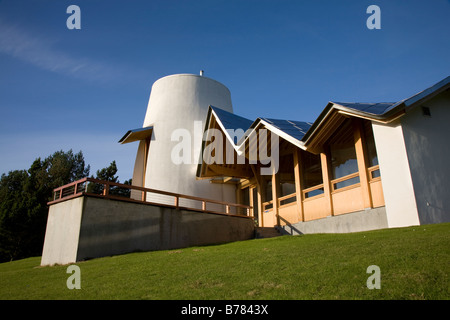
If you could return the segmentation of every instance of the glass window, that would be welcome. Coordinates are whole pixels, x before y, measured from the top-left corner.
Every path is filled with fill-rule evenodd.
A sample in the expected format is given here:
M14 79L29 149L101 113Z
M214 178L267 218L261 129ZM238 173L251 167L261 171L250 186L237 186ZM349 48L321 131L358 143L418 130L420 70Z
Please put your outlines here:
M340 144L342 145L334 145L330 147L331 155L332 179L340 178L353 173L358 172L358 168L355 149L354 145L346 145Z
M294 166L293 155L294 154L290 153L285 155L280 156L280 167L278 173L279 181L280 185L279 192L280 192L279 197L282 197L296 193L295 187ZM293 197L280 201L280 205L283 205L297 201L295 195Z
M358 172L358 167L355 146L353 128L351 119L347 119L329 142L330 146L331 164L331 170L332 180L336 179ZM351 185L359 182L359 176L339 182L334 184L334 189L337 189Z
M281 197L293 194L296 192L295 187L295 182L281 182L281 193L280 197ZM296 202L296 197L295 195L291 197L280 201L280 205L284 205L290 203Z
M271 180L267 180L265 184L265 198L264 200L265 202L273 200L272 199L272 182Z
M303 189L307 189L322 184L323 182L322 170L321 166L320 155L316 155L308 152L302 152L301 161L302 174L303 182ZM305 198L309 198L324 193L323 187L318 189L305 193Z

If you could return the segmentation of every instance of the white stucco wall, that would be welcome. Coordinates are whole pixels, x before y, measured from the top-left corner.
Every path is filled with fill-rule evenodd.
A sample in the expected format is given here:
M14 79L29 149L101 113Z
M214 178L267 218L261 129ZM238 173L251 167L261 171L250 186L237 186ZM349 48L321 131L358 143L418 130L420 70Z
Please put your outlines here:
M422 106L418 106L409 112L401 119L406 149L408 157L415 194L419 217L421 224L432 223L450 222L450 167L449 163L450 155L450 92L447 91L422 104L430 109L431 116L424 116L422 110Z
M419 224L418 214L413 186L405 144L403 136L403 131L400 122L385 125L373 122L372 124L379 163L385 203L388 227L399 227L415 225Z
M211 184L208 180L196 180L197 165L201 150L203 132L208 109L212 105L233 113L230 91L222 84L210 78L191 74L175 74L160 79L153 83L143 127L153 126L153 131L149 149L144 186L150 188L223 201L236 202L235 187L230 185ZM183 141L191 145L189 163L175 164L171 156L173 149ZM175 131L188 133L187 139L175 135L175 142L171 138ZM136 168L142 158L143 148L140 147L137 157ZM152 195L148 194L147 199L152 201ZM173 199L167 199L168 203L173 204ZM158 195L158 201L162 201L162 197ZM139 175L139 169L134 173Z

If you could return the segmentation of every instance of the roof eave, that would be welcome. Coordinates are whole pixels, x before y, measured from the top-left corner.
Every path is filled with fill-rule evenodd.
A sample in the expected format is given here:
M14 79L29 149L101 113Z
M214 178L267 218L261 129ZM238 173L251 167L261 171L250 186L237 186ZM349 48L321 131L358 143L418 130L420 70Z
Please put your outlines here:
M150 126L146 127L129 130L125 133L125 134L117 143L124 144L145 139L152 135L153 126ZM135 136L134 138L132 137Z

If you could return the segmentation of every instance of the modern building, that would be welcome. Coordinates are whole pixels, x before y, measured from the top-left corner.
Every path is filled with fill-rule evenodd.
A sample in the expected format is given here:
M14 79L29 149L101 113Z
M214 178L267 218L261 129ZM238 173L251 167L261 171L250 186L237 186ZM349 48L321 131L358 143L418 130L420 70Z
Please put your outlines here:
M397 102L365 103L329 102L314 122L259 118L253 121L233 114L230 91L218 82L200 75L179 74L165 77L155 82L152 88L143 127L127 131L119 143L139 142L133 176L133 186L86 178L55 189L53 201L49 202L49 213L41 265L65 264L96 257L138 251L159 250L251 239L255 236L255 222L260 227L273 227L290 234L348 232L446 222L450 222L450 171L448 163L450 156L450 77L406 99ZM116 195L117 188L130 189L130 197ZM98 184L103 191L100 195L89 190L91 184Z
M134 185L253 206L252 212L259 226L266 227L278 226L290 233L335 232L349 232L392 227L398 227L450 221L450 172L447 162L450 152L447 141L450 137L450 77L406 99L396 102L366 103L329 102L314 123L300 121L260 118L253 121L233 114L229 89L216 81L202 76L181 74L159 79L153 86L143 128L128 131L120 143L140 141L133 178ZM173 156L181 137L180 130L184 130L192 143L188 149L189 161L174 161Z
M197 179L209 179L212 183L230 184L236 186L237 202L252 205L254 215L260 226L278 226L291 234L323 232L350 232L392 227L398 227L450 221L450 170L448 165L450 129L450 76L431 87L404 100L386 103L367 103L329 102L314 123L286 120L259 118L253 121L235 115L228 111L210 106L206 120L205 132L211 131L214 136L221 132L224 143L222 152L213 142L218 140L206 138L203 145L202 154L214 154L209 158L204 156L197 169Z

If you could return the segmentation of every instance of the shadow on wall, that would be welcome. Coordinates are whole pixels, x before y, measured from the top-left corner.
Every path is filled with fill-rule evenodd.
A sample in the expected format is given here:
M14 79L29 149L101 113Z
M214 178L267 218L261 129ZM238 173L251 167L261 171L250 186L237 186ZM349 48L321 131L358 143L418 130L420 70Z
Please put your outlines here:
M204 213L152 205L124 202L120 201L86 197L83 210L76 261L93 258L139 251L148 251L174 249L200 245L206 245L244 240L253 238L254 232L254 225L253 220L248 218Z

